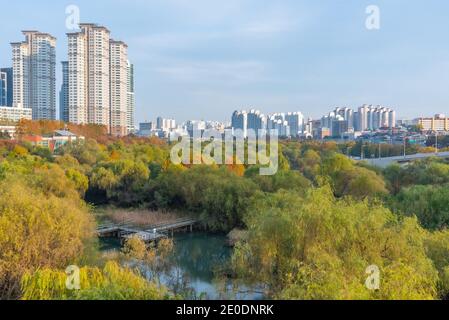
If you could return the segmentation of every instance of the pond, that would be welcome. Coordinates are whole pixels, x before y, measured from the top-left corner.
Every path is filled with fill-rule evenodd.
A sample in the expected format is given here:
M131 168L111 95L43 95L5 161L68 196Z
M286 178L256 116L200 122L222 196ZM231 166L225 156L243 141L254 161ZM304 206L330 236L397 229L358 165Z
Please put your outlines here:
M263 295L244 286L240 285L222 275L230 260L232 249L226 245L226 236L221 234L213 234L205 232L196 232L192 233L186 233L176 234L174 238L174 252L171 258L171 269L159 276L160 282L175 291L182 291L185 295L188 291L187 299L212 299L216 300L225 299L258 300L263 299ZM101 239L101 250L120 250L120 243L113 239Z

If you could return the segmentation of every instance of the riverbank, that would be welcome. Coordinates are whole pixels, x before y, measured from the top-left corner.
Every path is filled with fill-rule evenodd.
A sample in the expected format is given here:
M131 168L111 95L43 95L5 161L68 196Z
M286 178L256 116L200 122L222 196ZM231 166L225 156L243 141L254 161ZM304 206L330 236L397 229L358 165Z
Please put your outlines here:
M233 250L228 244L228 239L226 234L196 231L192 233L177 233L174 237L174 249L172 254L169 259L170 267L159 275L157 281L171 290L176 293L183 294L184 299L191 300L201 299L208 300L225 300L229 299L250 300L263 300L263 295L255 292L233 279L228 278L226 275L230 265L230 261ZM101 239L101 250L108 251L114 250L120 251L120 243L111 239ZM138 262L137 265L142 274L151 280L150 277L154 277L154 273L150 273L150 268L143 262Z

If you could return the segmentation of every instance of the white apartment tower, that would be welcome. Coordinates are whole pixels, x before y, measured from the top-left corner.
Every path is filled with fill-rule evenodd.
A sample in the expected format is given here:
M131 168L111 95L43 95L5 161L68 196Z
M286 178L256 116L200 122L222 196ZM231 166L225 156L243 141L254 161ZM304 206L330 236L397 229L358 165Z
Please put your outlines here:
M135 122L134 118L135 110L135 101L134 80L134 65L132 64L128 61L128 82L127 103L127 121L128 133L133 133L135 130Z
M126 44L120 41L115 41L111 39L109 30L105 27L90 23L81 23L79 32L68 33L68 61L69 83L68 87L69 95L69 122L77 124L96 124L106 126L111 134L120 136L127 134L128 128L127 120L128 104L128 48Z
M47 33L42 33L38 31L22 31L25 36L25 41L12 43L13 71L13 83L14 89L13 102L13 106L17 108L32 108L32 118L35 120L52 120L56 119L56 76L55 72L56 66L56 38Z
M69 122L77 124L84 124L88 123L102 125L110 127L110 31L104 27L93 24L80 24L81 32L70 33L68 35L69 87Z
M127 125L128 92L128 54L127 50L128 48L126 44L120 41L110 40L110 80L111 112L110 116L111 130L112 135L121 136L126 135L128 130Z

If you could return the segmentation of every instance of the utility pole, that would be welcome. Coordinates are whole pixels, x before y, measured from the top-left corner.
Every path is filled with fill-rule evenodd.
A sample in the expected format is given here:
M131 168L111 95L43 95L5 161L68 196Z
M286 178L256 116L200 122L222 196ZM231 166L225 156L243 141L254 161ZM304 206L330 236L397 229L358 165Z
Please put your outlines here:
M438 147L438 131L435 131L435 137L436 143L435 141L436 154L440 153L439 152Z
M405 136L403 140L404 142L404 151L403 149L404 153L404 158L406 158L406 138Z
M364 143L362 139L361 147L361 151L360 158L362 161L364 158L363 153L364 149L363 151L364 147Z

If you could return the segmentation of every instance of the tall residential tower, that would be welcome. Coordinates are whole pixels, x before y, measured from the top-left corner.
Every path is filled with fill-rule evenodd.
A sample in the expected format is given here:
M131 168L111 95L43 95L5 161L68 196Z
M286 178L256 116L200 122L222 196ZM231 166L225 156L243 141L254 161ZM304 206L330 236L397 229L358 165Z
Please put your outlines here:
M64 121L65 122L69 122L69 65L68 61L62 61L62 76L63 74L61 89L59 95L60 120Z
M128 76L127 109L127 125L128 133L133 133L135 130L135 121L134 117L135 111L135 100L134 79L134 65L132 64L128 61Z
M39 120L43 119L52 120L56 119L56 77L55 73L56 61L56 55L55 50L56 44L56 40L52 35L35 31L23 31L26 41L11 43L13 60L13 85L14 89L13 96L13 106L20 108L32 108L32 116L34 120Z
M13 69L11 68L1 68L0 71L0 104L1 106L5 106L12 107L13 105Z
M121 136L128 134L128 102L129 82L128 47L124 42L112 40L110 36L110 31L105 27L90 23L81 23L79 32L67 33L68 39L68 121L77 124L96 124L106 126L111 134Z
M68 47L69 91L69 122L76 124L85 124L89 123L107 126L110 129L110 112L111 108L110 101L110 31L104 27L93 24L80 24L81 32L68 33Z
M128 92L128 47L124 42L111 40L110 43L110 97L111 109L110 118L111 134L118 136L122 136L127 135L128 130L127 125Z

